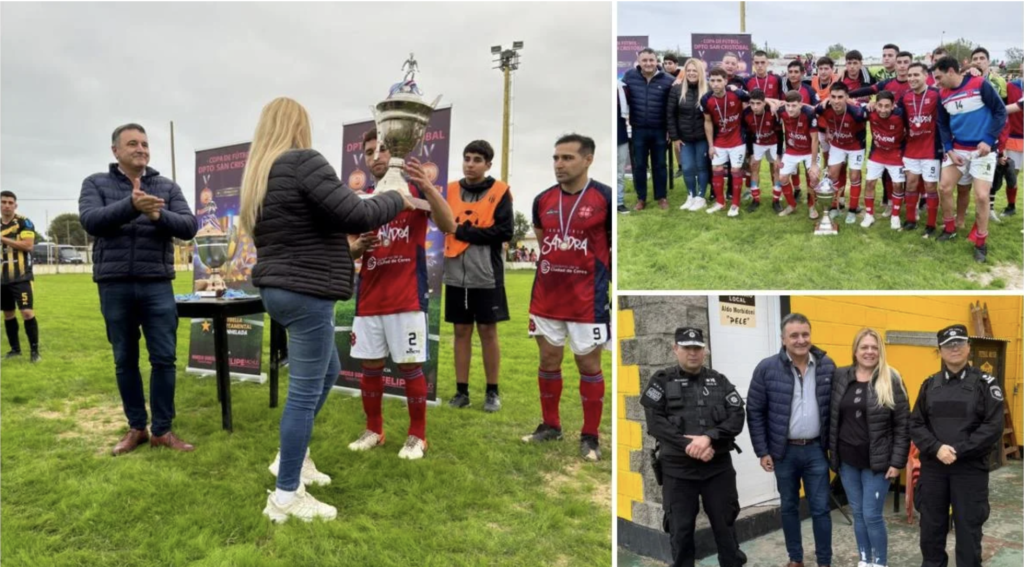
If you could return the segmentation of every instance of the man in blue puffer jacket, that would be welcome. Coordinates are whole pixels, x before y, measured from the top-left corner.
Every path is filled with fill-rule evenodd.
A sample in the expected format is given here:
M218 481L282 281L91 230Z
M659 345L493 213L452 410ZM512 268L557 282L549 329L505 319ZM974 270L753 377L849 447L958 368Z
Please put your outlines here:
M646 48L638 54L639 65L625 73L622 80L626 88L629 117L634 147L633 172L634 185L638 200L635 208L638 212L645 207L647 196L647 166L650 159L655 197L663 211L667 209L667 187L668 175L666 159L668 146L666 118L668 97L674 78L658 68L656 54L652 49Z
M812 345L810 322L803 314L792 313L783 318L781 327L783 347L779 354L762 360L755 369L748 393L747 404L748 424L753 448L765 471L775 473L780 494L782 522L789 560L788 567L803 567L803 552L799 512L801 479L812 517L817 564L822 567L831 565L831 522L829 506L829 468L826 454L832 379L836 366L824 351Z
M193 446L176 437L171 430L174 408L176 335L178 319L171 280L175 278L173 238L189 240L197 233L197 221L179 186L148 166L150 154L146 131L136 123L115 128L112 138L112 150L117 162L110 164L108 171L91 175L83 183L79 201L80 219L86 231L95 238L93 279L98 283L101 311L105 320L108 339L112 345L119 391L130 429L112 450L114 456L132 451L147 440L154 446L166 446L179 451L192 451ZM147 432L147 416L139 361L140 325L145 336L151 365L150 402L152 413L152 439Z

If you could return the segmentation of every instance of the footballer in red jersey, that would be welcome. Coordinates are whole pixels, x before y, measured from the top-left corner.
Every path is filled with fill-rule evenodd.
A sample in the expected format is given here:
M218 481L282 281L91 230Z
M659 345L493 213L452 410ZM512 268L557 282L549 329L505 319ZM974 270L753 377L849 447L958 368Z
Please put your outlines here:
M430 212L416 209L404 211L377 231L349 237L351 256L361 260L356 292L356 312L351 331L351 357L362 360L360 384L363 406L367 421L366 430L348 447L355 452L382 446L385 439L382 414L383 374L386 357L390 356L398 368L400 379L404 382L410 420L407 439L399 453L399 458L415 460L424 457L427 446L425 435L427 387L421 366L428 358L427 306L428 294L425 248L428 223L431 218L443 233L452 233L456 227L449 205L415 158L408 158L406 168L411 193L416 197L426 199L430 206ZM381 146L379 153L376 131L371 129L363 137L364 154L375 179L379 181L387 171L390 152Z
M841 82L847 86L849 92L873 85L876 81L867 70L863 66L863 55L857 50L851 50L845 55L846 66L845 70L841 77ZM869 97L863 97L865 103Z
M709 147L708 154L711 159L712 171L712 186L716 203L707 209L707 213L714 213L724 208L725 164L730 164L733 186L732 203L727 216L734 217L738 215L743 175L746 147L743 139L741 117L743 110L743 103L749 101L749 96L741 89L728 90L726 84L728 74L723 68L716 68L711 71L708 81L711 90L701 98L700 105L704 113L705 131Z
M926 65L917 61L909 66L908 79L911 89L897 99L897 106L902 112L906 125L906 141L903 158L904 172L906 179L906 220L902 230L914 230L917 225L917 205L923 189L927 217L923 238L935 238L939 199L937 188L940 172L941 143L937 127L940 102L939 90L928 86L927 80L931 75Z
M798 172L800 163L804 163L805 173L810 187L817 185L820 172L818 165L818 152L817 119L813 107L803 104L803 99L799 91L791 91L786 95L785 106L775 112L784 130L785 148L781 161L779 178L788 206L780 212L778 216L786 216L795 212L796 204L792 180ZM818 218L812 202L809 202L810 218Z
M743 111L742 122L747 140L751 142L752 151L750 171L752 202L746 212L755 212L760 204L760 193L759 184L761 165L761 161L767 157L772 181L777 191L781 192L781 186L778 182L778 177L777 173L779 162L778 150L780 137L779 133L780 125L773 109L779 107L775 103L771 109L766 101L766 94L758 88L753 90L750 94L749 107Z
M745 90L750 93L759 88L764 94L765 98L781 102L785 93L782 91L783 85L783 80L780 76L772 74L768 69L768 58L766 52L758 50L753 54L753 62L754 74L746 79Z
M892 197L892 207L890 225L893 230L901 230L900 211L903 201L904 166L902 159L902 152L905 139L905 124L901 109L895 108L895 96L891 91L885 90L877 95L873 110L868 113L872 136L872 145L867 165L867 180L865 196L865 212L861 226L868 229L874 222L874 191L876 181L882 177L884 172L888 172L893 184ZM859 195L851 194L852 201L857 203Z
M848 165L848 175L852 194L860 195L861 173L866 145L866 133L865 128L867 117L864 109L849 102L848 95L849 90L845 82L836 82L830 88L830 98L825 105L817 108L820 124L826 129L831 149L827 165L829 169L828 174L833 183L838 187L839 176L843 165ZM841 193L841 186L836 194L830 215L838 214L837 204ZM849 212L855 214L858 208L858 203L852 199L847 205Z
M610 327L611 226L612 210L611 187L589 179L588 170L594 159L595 143L590 137L569 133L555 143L554 168L558 184L540 193L533 202L533 224L540 250L530 304L529 335L536 337L540 357L538 380L543 421L533 433L522 438L523 442L541 442L562 439L559 405L562 388L562 364L566 342L572 351L580 376L579 391L583 408L583 424L580 443L581 455L586 461L600 460L598 436L603 407L605 384L601 366L602 347L609 341Z

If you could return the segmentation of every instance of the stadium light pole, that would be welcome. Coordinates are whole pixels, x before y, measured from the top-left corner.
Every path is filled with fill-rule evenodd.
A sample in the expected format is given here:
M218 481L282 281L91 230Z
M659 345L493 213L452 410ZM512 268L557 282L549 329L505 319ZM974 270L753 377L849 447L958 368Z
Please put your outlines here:
M740 1L740 32L745 34L745 7L746 1Z
M511 94L511 74L519 68L520 59L519 52L524 46L523 41L514 41L510 49L505 49L499 45L491 47L491 54L497 57L494 61L497 65L493 68L502 70L504 79L503 121L502 142L502 181L509 183L509 173L508 169L509 155L510 122L511 108L510 104Z

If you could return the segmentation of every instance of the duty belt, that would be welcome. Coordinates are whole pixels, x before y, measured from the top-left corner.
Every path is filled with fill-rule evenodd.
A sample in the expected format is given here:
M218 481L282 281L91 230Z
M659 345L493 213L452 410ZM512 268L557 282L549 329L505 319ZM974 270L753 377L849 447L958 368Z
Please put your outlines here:
M813 444L819 442L820 437L816 437L811 439L788 439L787 442L790 445L794 445L803 446Z

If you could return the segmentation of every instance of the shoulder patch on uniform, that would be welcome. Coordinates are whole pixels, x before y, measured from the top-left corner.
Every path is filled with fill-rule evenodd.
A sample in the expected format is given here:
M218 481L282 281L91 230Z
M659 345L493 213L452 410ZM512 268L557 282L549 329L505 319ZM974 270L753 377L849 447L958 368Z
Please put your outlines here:
M645 397L646 397L656 402L661 400L663 396L663 392L655 385L651 385L645 393Z
M740 397L737 392L734 391L729 394L726 398L727 403L731 406L738 407L742 405L742 401Z
M986 373L982 373L981 376L983 380L987 383L991 384L995 378L995 377Z
M1004 400L1003 394L1001 390L998 385L992 385L989 390L991 395L995 400L1000 401Z

